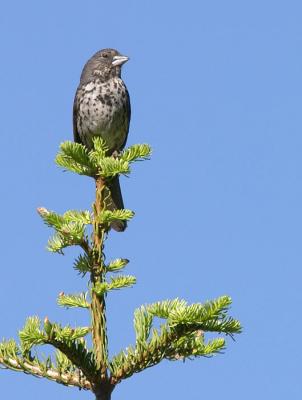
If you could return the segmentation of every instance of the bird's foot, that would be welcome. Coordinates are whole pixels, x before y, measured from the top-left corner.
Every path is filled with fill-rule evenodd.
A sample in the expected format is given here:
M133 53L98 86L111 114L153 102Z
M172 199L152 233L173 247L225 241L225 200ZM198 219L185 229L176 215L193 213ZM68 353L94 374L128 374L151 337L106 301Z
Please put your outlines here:
M115 158L119 158L121 156L122 152L122 151L115 150L112 154L112 157Z

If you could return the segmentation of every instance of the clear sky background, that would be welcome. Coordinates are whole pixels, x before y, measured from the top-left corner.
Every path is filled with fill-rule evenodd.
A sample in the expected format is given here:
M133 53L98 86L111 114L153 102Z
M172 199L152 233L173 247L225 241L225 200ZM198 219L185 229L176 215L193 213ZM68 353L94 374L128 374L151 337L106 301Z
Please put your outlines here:
M59 212L72 208L88 208L94 199L93 183L90 179L61 172L53 162L59 143L72 138L72 101L83 65L94 52L105 47L114 47L130 57L122 73L130 93L133 111L128 144L149 142L154 150L152 161L136 164L130 179L121 178L126 206L136 211L136 216L124 234L112 233L107 246L108 257L125 257L131 260L127 272L137 276L139 282L134 288L111 294L108 299L108 317L111 355L134 341L133 310L141 304L178 296L192 302L202 301L226 294L233 298L232 315L241 320L245 331L233 342L229 338L226 353L210 359L173 363L165 362L125 381L114 392L113 399L251 399L302 399L300 335L301 331L302 153L301 117L302 75L302 3L298 1L238 0L196 1L101 1L11 1L0 4L1 72L0 76L1 144L0 168L1 180L1 304L0 337L14 337L28 315L37 315L64 323L87 324L86 311L58 309L55 296L62 291L69 293L85 290L86 284L72 269L73 256L78 252L69 249L64 257L46 252L45 246L51 231L45 227L35 211L37 206L45 206ZM90 399L92 394L14 372L0 371L1 399Z

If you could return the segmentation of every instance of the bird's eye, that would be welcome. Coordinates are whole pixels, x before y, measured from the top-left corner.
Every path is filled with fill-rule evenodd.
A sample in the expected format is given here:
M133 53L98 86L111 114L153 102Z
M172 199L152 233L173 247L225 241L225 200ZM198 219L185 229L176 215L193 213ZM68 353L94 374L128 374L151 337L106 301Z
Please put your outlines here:
M104 58L108 58L108 54L107 53L103 53L102 56Z

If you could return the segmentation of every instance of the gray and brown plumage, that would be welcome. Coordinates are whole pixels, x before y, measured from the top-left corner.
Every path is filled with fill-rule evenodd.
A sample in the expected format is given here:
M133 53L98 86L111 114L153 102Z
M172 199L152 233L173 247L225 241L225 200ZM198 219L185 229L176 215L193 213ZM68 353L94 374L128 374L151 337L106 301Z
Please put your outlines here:
M102 137L109 148L109 155L120 151L124 148L128 135L131 112L129 95L126 87L121 77L121 68L124 63L128 61L128 57L121 55L117 50L111 49L103 49L95 54L88 60L83 69L78 87L75 96L73 110L73 119L74 141L83 144L90 150L92 147L92 138L96 136ZM111 194L111 199L108 206L112 209L123 209L124 205L119 182L119 178L115 177L108 184ZM112 223L112 228L118 231L123 231L126 227L126 221Z

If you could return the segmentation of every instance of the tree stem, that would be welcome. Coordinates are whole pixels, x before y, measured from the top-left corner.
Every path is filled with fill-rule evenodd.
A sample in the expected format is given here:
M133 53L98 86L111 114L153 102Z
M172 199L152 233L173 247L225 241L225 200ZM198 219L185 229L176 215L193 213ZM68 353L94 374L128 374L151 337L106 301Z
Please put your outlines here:
M99 394L94 395L96 396L95 399L98 400L110 400L111 398L111 393L105 393L103 392Z
M92 301L91 305L92 321L92 334L94 351L98 370L98 378L101 381L107 380L108 353L107 334L105 308L105 295L97 295L92 289ZM105 232L102 228L99 222L100 218L100 214L104 208L104 203L105 181L99 176L96 180L96 198L94 206L93 240L93 269L91 275L92 286L94 286L97 282L102 283L104 279L103 245Z
M112 386L107 380L107 383L100 385L94 392L96 400L111 400L111 394L114 388L113 384Z

